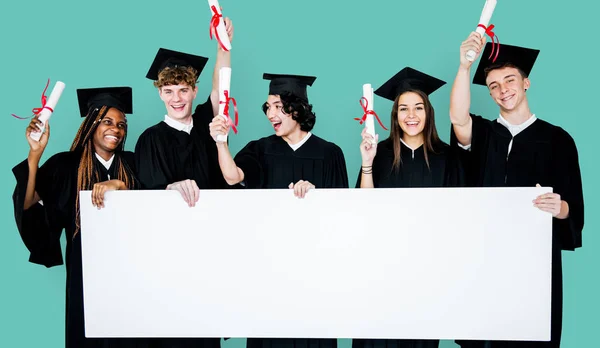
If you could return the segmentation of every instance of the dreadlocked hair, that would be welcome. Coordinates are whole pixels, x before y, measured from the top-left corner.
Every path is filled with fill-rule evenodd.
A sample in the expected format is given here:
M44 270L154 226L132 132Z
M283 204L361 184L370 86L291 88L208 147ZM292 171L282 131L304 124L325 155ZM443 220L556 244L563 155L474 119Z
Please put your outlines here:
M76 212L76 228L72 238L74 238L80 230L79 191L86 190L92 190L94 184L100 182L100 175L94 168L94 164L93 160L95 152L93 141L93 136L101 121L109 111L109 107L104 106L101 108L91 108L79 129L69 151L82 153L78 168L77 179ZM121 160L121 156L115 156L115 165L118 173L116 179L123 181L128 189L133 189L136 183L133 172L126 162ZM126 139L126 131L125 135L116 152L123 151Z

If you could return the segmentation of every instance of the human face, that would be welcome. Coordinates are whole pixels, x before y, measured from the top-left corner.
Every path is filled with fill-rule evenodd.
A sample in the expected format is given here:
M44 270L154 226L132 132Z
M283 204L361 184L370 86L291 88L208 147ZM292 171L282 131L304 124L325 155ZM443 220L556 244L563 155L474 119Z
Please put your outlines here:
M400 97L398 101L398 112L397 116L399 125L405 136L413 137L416 136L422 136L423 131L426 123L426 116L424 100L417 93L411 92L405 92Z
M299 123L293 119L291 114L286 114L283 109L283 103L278 95L269 95L266 104L265 102L266 110L266 115L268 119L272 125L276 135L282 137L288 136L292 133L297 131L300 127Z
M525 100L526 96L525 92L530 86L530 82L528 78L523 78L518 69L511 67L503 67L505 68L495 69L489 72L486 81L491 96L498 106L504 111L510 111L514 110Z
M102 156L104 154L111 154L115 152L121 144L127 132L127 121L125 115L119 110L115 108L110 108L104 117L99 122L99 124L95 131L93 138L93 142L96 152Z
M168 116L180 122L188 123L189 120L192 114L192 110L193 102L196 97L197 91L197 87L191 87L186 84L180 84L178 85L167 85L159 88L159 94L166 107Z

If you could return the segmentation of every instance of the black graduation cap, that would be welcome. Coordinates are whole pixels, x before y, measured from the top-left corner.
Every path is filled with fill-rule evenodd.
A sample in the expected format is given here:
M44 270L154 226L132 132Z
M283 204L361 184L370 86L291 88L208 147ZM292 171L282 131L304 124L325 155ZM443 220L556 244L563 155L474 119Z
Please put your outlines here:
M312 76L293 75L283 74L278 74L264 73L263 79L271 81L269 87L269 95L280 95L287 92L305 100L308 101L307 90L307 86L312 86L317 77Z
M132 87L103 87L99 88L77 89L77 95L81 117L86 117L89 110L93 107L100 108L104 106L117 108L125 114L132 114Z
M495 62L492 61L493 57L489 59L492 49L492 43L488 41L480 57L480 61L473 79L473 83L486 86L486 82L485 69L494 65L500 65L506 63L510 63L516 66L520 69L527 75L529 75L540 51L540 50L502 44L499 47L499 52Z
M441 87L446 84L446 82L409 67L405 67L394 76L377 89L374 93L375 94L381 97L394 101L398 95L407 90L419 90L429 95Z
M187 67L189 66L194 68L198 73L198 77L208 61L208 58L176 51L160 48L157 53L153 62L145 78L155 81L158 80L158 75L165 67Z

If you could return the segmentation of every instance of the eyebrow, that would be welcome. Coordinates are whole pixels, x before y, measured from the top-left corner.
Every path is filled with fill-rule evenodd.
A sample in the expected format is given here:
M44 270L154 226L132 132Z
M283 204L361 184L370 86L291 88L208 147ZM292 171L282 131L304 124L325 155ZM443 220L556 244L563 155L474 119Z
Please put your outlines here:
M109 116L106 116L102 119L108 119L113 122L116 122L113 118ZM124 120L117 122L119 123L123 123L127 124L127 118L124 118Z
M508 75L502 78L504 80L508 78L515 77L517 76L515 74L511 74L509 75ZM489 83L488 87L490 87L492 84L497 83L498 83L497 81L493 81Z
M419 105L424 105L424 104L423 102L419 102L413 105L416 105L414 106ZM400 104L397 106L409 106L406 104Z

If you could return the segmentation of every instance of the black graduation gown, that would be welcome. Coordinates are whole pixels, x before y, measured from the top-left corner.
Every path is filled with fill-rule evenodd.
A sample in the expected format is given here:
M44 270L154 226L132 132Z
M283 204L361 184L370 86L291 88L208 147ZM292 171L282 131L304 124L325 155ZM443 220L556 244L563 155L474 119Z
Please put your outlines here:
M442 142L434 147L434 151L428 151L429 167L426 162L423 145L413 151L401 141L401 167L396 171L393 167L394 154L393 147L393 140L389 138L380 142L377 147L377 153L373 161L372 170L374 188L395 188L428 187L458 186L462 178L459 163L451 153L450 146ZM379 339L352 339L352 348L438 348L439 340ZM361 169L359 172L356 187L360 189L361 179Z
M290 183L296 183L300 180L310 181L317 188L348 188L348 181L345 160L342 150L336 145L311 134L310 138L299 148L295 151L279 136L273 135L248 143L235 157L234 162L245 173L244 184L247 188L258 188L263 189L270 188L279 189L288 188Z
M218 163L217 150L216 145L210 134L208 126L213 118L212 104L210 98L205 103L197 106L192 116L194 125L190 133L176 130L162 121L144 131L140 136L136 145L135 151L137 175L144 189L165 189L169 184L188 179L194 180L200 189L212 189L225 188L226 185Z
M450 146L442 142L434 147L434 151L428 151L429 167L426 160L423 146L413 150L401 142L401 167L396 171L393 167L394 154L393 147L393 140L389 138L380 142L377 147L377 153L373 161L372 172L374 188L395 188L430 187L459 186L464 179L464 175L457 159L458 151L451 150ZM361 171L359 171L356 188L360 188L361 180Z
M551 342L508 342L488 341L486 347L559 347L562 327L562 265L561 250L572 250L582 246L582 231L584 223L584 207L581 176L576 145L571 136L561 128L542 120L538 119L514 137L510 133L506 128L495 120L491 121L476 115L471 115L473 123L471 151L466 162L467 179L469 186L486 187L533 187L538 183L543 186L553 187L553 191L569 204L569 218L563 220L553 219L552 233L553 237L552 259ZM456 341L463 347L484 347L484 341ZM456 134L452 133L452 146L457 146ZM512 147L509 154L508 149L512 139Z
M339 147L312 134L308 140L299 148L295 151L280 137L274 135L250 142L235 156L235 164L242 169L245 175L244 185L248 188L257 188L264 189L268 188L279 189L288 188L289 183L295 183L301 180L309 181L317 188L348 188L347 170L343 153ZM337 339L275 338L247 338L247 348L337 348Z
M62 265L63 261L60 242L60 238L63 228L66 233L67 248L66 253L66 348L108 347L138 347L137 341L120 339L85 339L84 332L83 292L82 268L81 232L72 238L76 227L77 172L81 156L80 152L62 152L52 156L38 170L36 178L36 190L44 205L37 203L28 210L22 210L27 186L29 171L27 159L12 169L17 182L13 197L15 218L19 232L24 243L30 252L30 262L50 267ZM117 161L122 161L134 171L134 155L130 152L117 152L109 171L93 156L94 166L100 177L100 182L117 177Z

